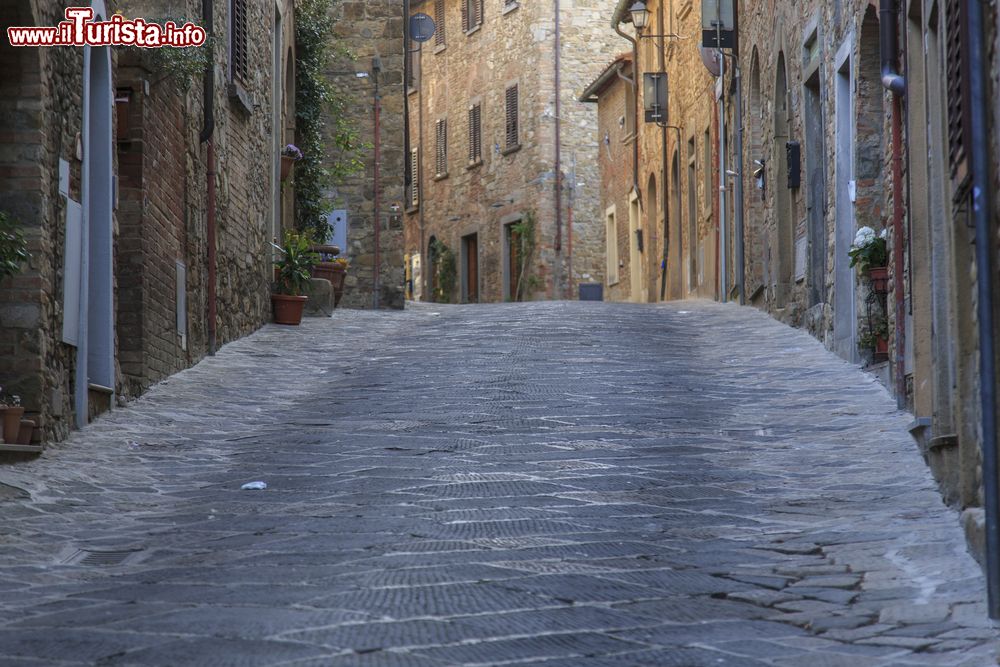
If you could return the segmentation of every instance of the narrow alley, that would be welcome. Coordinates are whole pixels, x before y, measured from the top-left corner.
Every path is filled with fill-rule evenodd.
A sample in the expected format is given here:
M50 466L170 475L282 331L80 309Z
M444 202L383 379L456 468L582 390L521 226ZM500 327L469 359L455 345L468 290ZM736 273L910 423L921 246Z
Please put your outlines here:
M987 666L995 663L998 633L987 617L982 571L967 553L957 514L945 505L906 428L909 420L882 386L808 336L750 308L696 301L656 305L562 302L460 306L417 304L403 312L340 311L291 329L270 325L154 387L129 407L113 411L32 460L0 468L0 664L415 666L477 665L747 667ZM267 482L265 490L240 490L253 480Z

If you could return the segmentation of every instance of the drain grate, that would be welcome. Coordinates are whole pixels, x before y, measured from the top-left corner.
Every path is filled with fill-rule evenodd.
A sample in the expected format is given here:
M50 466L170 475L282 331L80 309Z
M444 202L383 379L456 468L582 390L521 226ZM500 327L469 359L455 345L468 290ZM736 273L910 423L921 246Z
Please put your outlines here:
M112 550L106 551L84 550L79 550L64 561L64 564L103 567L119 566L123 564L138 552L135 550Z

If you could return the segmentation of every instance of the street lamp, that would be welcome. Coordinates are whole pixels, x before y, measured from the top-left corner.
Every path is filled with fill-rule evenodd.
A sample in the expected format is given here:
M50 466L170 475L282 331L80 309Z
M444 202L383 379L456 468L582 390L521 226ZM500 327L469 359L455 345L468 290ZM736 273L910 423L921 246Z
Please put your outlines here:
M648 24L650 13L644 1L643 0L639 0L629 8L631 14L634 27L639 31L643 30Z

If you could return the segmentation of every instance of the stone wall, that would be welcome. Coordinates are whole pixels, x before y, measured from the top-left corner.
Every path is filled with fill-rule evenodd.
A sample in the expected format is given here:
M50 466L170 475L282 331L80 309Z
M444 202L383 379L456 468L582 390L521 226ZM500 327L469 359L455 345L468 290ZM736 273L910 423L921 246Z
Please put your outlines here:
M469 258L463 256L463 237L476 236L478 247L478 296L480 301L510 300L517 287L512 285L507 225L529 217L535 220L536 250L531 262L528 298L563 298L573 291L566 281L569 248L570 186L573 190L573 255L574 281L603 281L603 215L599 209L599 178L593 156L595 148L596 110L575 100L583 86L599 73L611 43L606 30L610 2L563 2L560 25L563 40L560 95L562 192L560 214L561 233L557 247L554 34L555 23L551 5L485 0L482 26L463 34L460 1L447 0L444 5L445 44L425 44L419 58L420 80L409 96L411 146L419 149L420 204L407 212L407 253L423 255L424 299L429 292L431 269L426 257L431 239L440 240L459 255L459 283ZM505 145L505 91L516 83L518 90L519 145L509 151ZM469 108L478 103L481 109L482 162L469 163ZM435 168L436 130L438 120L447 120L447 173L438 175ZM412 3L412 10L436 14L436 2ZM469 289L460 287L451 298L457 300L469 297Z
M342 307L372 308L375 270L375 144L374 110L375 98L374 59L379 58L381 69L377 75L381 108L380 120L381 158L379 205L380 246L379 271L379 306L387 308L402 308L404 304L403 289L404 280L402 210L404 199L404 177L406 160L404 142L404 87L403 4L397 0L342 0L332 6L336 22L334 34L337 44L350 52L354 57L337 57L331 63L329 76L339 94L348 99L349 120L358 129L361 139L369 145L362 156L363 170L335 187L331 194L338 208L346 209L349 227L347 248L342 250L352 263L346 279ZM392 205L400 206L399 213L393 213ZM369 77L359 78L356 73L367 73Z

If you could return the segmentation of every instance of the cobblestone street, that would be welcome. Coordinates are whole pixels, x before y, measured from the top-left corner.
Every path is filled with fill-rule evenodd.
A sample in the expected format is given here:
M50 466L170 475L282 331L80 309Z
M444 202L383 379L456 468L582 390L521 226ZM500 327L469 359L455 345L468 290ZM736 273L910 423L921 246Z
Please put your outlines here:
M332 320L308 320L301 328L268 327L156 387L130 407L116 410L35 460L0 464L0 665L302 665L391 667L506 664L554 667L883 667L911 665L995 666L998 634L986 615L982 572L967 553L957 514L945 507L906 427L910 420L875 380L824 351L817 341L752 309L688 301L660 306L594 303L545 303L409 308L404 314L337 310ZM265 480L266 491L241 490L241 484Z

